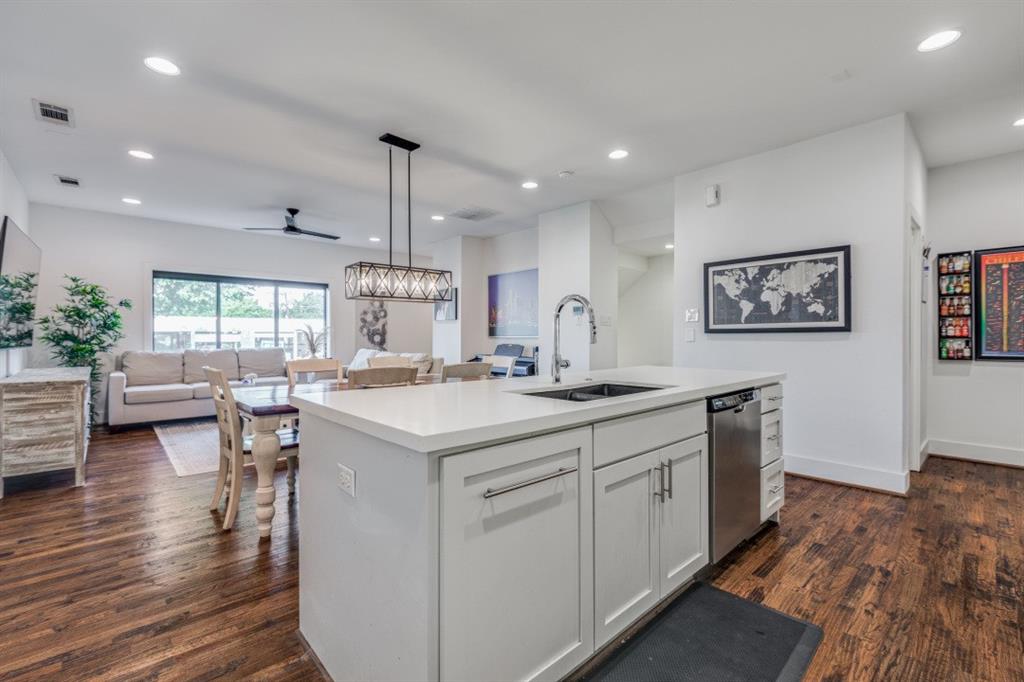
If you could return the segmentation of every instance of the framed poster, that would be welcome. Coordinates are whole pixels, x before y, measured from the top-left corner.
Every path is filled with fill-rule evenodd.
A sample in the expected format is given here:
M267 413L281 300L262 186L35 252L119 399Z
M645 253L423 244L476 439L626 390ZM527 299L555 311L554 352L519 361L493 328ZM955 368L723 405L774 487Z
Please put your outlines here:
M1024 360L1024 246L1013 247L974 251L974 267L976 280L975 293L975 323L976 327L975 360Z
M539 332L538 297L538 269L520 271L488 276L488 337L537 337Z
M851 331L851 292L850 245L833 247L776 254L708 263L704 264L705 333L806 332Z
M435 301L434 306L434 321L453 321L458 319L457 310L458 292L458 288L453 288L452 293L451 300L445 301Z

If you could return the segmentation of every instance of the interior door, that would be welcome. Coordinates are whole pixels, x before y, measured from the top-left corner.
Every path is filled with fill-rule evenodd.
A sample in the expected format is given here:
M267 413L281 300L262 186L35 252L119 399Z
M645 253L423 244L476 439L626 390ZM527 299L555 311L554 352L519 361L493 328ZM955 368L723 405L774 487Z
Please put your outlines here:
M655 505L655 512L659 517L658 527L660 551L660 597L666 596L688 580L709 561L708 490L708 441L706 435L701 435L654 452L666 475L665 494L661 504Z
M590 481L581 481L580 472L591 469L592 436L590 427L446 457L441 462L441 508L440 677L444 680L555 680L566 674L593 652L590 517Z
M654 509L660 493L660 481L654 451L594 471L594 505L595 647L601 646L654 605L659 600L658 577L658 542Z

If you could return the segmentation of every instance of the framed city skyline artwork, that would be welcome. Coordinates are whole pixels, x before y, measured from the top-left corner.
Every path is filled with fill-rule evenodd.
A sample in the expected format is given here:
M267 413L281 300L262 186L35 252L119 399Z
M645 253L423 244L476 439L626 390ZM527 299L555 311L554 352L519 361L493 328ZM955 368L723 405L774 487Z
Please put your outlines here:
M519 271L488 276L488 337L537 337L539 329L538 300L538 269Z
M976 360L1009 360L1024 361L1024 246L974 251L976 284L975 289Z

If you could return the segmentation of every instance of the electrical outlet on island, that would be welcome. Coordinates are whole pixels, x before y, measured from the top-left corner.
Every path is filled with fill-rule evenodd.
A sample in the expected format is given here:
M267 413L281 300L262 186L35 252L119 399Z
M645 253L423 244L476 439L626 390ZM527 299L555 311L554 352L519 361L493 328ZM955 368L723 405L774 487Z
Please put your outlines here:
M342 464L338 463L338 475L337 484L340 489L352 497L356 498L356 475L354 470Z

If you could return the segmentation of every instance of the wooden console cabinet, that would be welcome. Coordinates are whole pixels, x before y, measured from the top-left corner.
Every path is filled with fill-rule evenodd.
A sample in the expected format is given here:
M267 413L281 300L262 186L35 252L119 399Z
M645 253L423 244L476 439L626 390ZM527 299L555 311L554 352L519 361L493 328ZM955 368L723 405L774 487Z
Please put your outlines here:
M88 432L90 401L89 370L85 368L26 369L14 376L0 380L0 500L3 496L3 481L4 477L75 468L75 487L85 485L85 466L89 436Z

